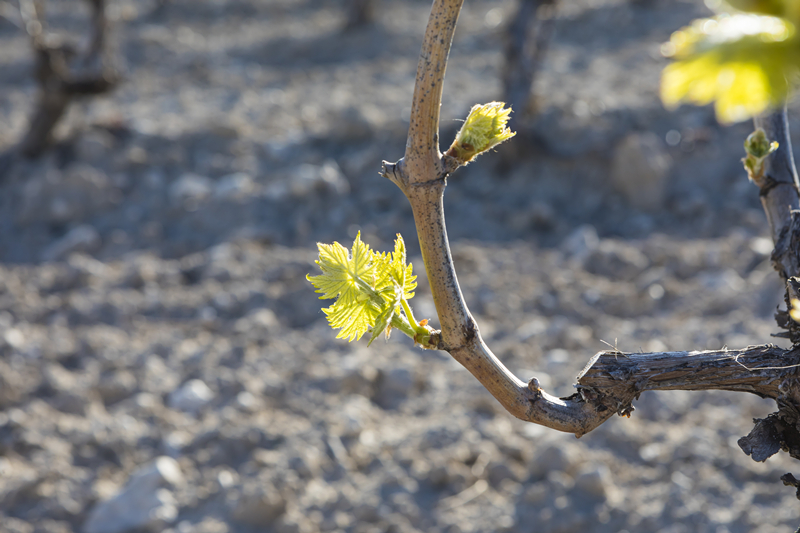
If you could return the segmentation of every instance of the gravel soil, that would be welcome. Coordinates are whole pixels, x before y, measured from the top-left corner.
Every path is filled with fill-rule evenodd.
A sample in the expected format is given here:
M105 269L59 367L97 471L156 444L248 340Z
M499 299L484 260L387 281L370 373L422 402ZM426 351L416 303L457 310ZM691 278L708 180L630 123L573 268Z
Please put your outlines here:
M336 340L304 275L315 272L316 241L350 243L359 230L368 244L386 251L399 231L404 235L417 273L424 272L409 207L398 189L377 175L381 161L402 157L417 58L430 3L422 0L379 1L374 25L344 32L344 1L136 0L111 3L115 51L126 79L114 94L76 103L57 131L58 143L38 160L11 162L0 179L0 531L17 533L438 532L785 532L800 526L800 501L778 478L798 468L784 453L756 464L735 443L775 407L770 401L735 393L644 393L632 418L614 418L581 440L511 418L448 354L417 350L401 334L372 346ZM570 0L557 7L554 38L534 87L538 115L519 137L450 177L445 206L455 262L466 299L490 348L523 380L535 375L549 392L565 396L586 361L609 344L628 351L713 349L770 342L782 287L768 260L771 247L756 188L748 183L739 161L749 123L721 128L708 108L665 111L657 98L662 44L680 26L709 12L700 2L676 0ZM499 99L504 28L514 13L515 1L469 0L460 19L445 85L441 137L446 145L471 105ZM10 150L23 133L35 99L31 48L9 9L0 21L0 151ZM52 30L78 36L87 12L78 0L50 1ZM418 317L437 319L424 275L412 304Z

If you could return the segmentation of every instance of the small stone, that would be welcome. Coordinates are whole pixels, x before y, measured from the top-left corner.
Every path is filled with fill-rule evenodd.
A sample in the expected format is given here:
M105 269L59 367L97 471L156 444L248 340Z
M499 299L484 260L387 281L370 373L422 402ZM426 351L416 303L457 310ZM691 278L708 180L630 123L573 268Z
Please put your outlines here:
M263 402L253 394L247 391L241 391L236 397L236 405L242 409L249 412L256 412L263 407Z
M237 477L235 472L227 469L222 469L217 475L217 481L221 489L225 489L230 488L236 481Z
M254 310L235 322L234 329L237 333L244 333L255 330L271 331L276 329L280 325L277 317L272 309L263 308Z
M100 379L97 386L97 390L101 398L105 405L109 405L115 403L128 397L135 393L138 385L135 377L130 371L122 370Z
M115 137L106 131L100 130L93 130L83 134L75 141L75 151L78 160L95 162L100 160L105 156L107 156L115 143Z
M570 475L558 470L554 470L547 474L546 478L552 492L561 493L565 493L574 487L574 480Z
M53 168L29 181L25 185L19 209L19 222L23 224L34 222L63 223L80 221L94 213L109 207L119 200L119 192L105 173L98 169L84 164L73 164L63 172Z
M574 447L568 446L564 443L552 443L535 452L530 467L531 474L536 477L545 477L549 473L555 471L573 473L577 464L577 459Z
M164 363L164 359L154 354L150 354L147 358L144 365L140 372L139 382L141 385L142 391L155 394L163 394L169 392L174 392L180 382L179 377L175 371Z
M510 466L504 462L492 462L487 468L489 483L494 487L498 487L506 480L518 481L517 476Z
M650 211L663 207L665 203L666 187L666 180L672 165L672 161L664 146L661 138L652 132L632 133L625 137L615 150L611 171L611 180L614 187L633 207L643 211Z
M182 451L187 445L191 443L192 437L191 433L181 430L175 430L168 434L163 438L162 445L165 453L169 456L175 458L180 457Z
M77 252L91 253L97 251L101 245L101 238L98 232L91 225L81 225L74 228L61 238L43 250L41 256L43 261L57 261Z
M606 277L613 280L630 281L643 272L649 267L649 259L637 248L620 242L609 240L603 240L595 249L590 252L584 263L588 272Z
M164 455L133 474L124 489L111 499L98 503L91 512L83 528L84 533L118 533L143 528L155 530L175 521L179 513L172 491L162 488L166 486L177 486L183 483L183 477L177 461Z
M172 203L177 206L186 206L192 203L196 203L208 197L212 191L212 181L206 177L191 173L188 173L183 175L171 184L169 188L169 196Z
M366 397L370 397L373 393L380 374L375 368L367 365L362 366L360 365L355 368L350 369L343 377L340 384L340 388L343 393L350 394L359 394Z
M606 498L611 475L607 466L603 465L593 465L586 469L579 472L575 478L575 487L595 497L602 499Z
M526 503L531 504L538 504L544 501L549 494L548 488L545 484L541 483L536 484L532 485L524 492L523 498Z
M67 413L85 416L91 404L92 399L92 395L88 395L83 392L83 384L79 382L75 374L63 368L60 364L53 363L46 366L43 370L43 385L52 396L50 401L53 406L60 411Z
M29 522L12 517L0 515L0 520L2 518L3 528L7 533L34 533L34 525Z
M394 368L385 373L381 382L381 387L387 391L403 395L407 395L414 386L414 380L412 372L406 368Z
M14 328L10 328L3 333L3 338L8 345L13 348L18 349L22 348L25 344L26 339L25 336L20 329Z
M353 511L353 516L361 523L372 523L380 521L380 515L376 506L376 505L368 503L362 503L357 505Z
M202 380L194 379L187 382L169 395L168 404L171 408L187 412L194 413L200 410L214 398L214 393Z
M360 141L371 139L377 131L381 130L384 113L378 108L369 104L362 104L357 106L350 106L341 111L338 117L336 117L336 134L339 138L350 141Z
M382 372L377 389L379 398L378 401L383 407L390 408L396 407L399 403L406 399L408 395L414 387L414 375L408 368L398 367Z
M350 189L349 183L338 166L335 161L328 161L320 166L308 164L303 164L298 167L289 178L288 191L293 197L300 198L305 197L315 191L325 194L330 194L343 195L349 193Z
M599 246L600 242L597 232L593 226L587 224L579 227L572 232L564 241L562 247L565 253L579 262L584 261L589 255L593 251Z
M248 174L241 172L224 176L218 180L214 188L214 196L223 199L234 199L244 197L253 193L255 186L251 177Z
M444 465L440 465L431 469L428 474L428 480L433 486L438 487L442 487L446 486L450 478L450 474L447 467Z
M276 489L270 486L260 486L249 492L241 495L236 502L233 511L232 516L235 521L248 525L259 526L270 526L284 513L286 506L286 502L282 495L278 493Z

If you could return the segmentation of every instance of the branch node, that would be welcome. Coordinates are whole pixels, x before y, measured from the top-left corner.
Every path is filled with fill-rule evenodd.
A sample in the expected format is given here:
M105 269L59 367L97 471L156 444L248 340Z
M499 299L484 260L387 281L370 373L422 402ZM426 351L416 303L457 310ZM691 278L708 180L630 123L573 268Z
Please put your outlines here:
M442 157L443 177L445 178L451 174L461 166L462 162L458 159L450 155L444 154Z
M441 350L445 349L441 336L441 330L436 330L430 334L429 344L424 348L431 349Z
M381 176L391 181L405 193L406 189L406 181L403 174L403 161L402 159L397 162L393 163L382 161L382 167L380 173Z
M592 388L584 386L578 386L578 391L581 398L585 402L590 403L595 401L598 399L598 395L597 391Z
M538 397L541 393L541 389L539 380L535 377L531 377L529 381L527 387L528 385L528 389Z

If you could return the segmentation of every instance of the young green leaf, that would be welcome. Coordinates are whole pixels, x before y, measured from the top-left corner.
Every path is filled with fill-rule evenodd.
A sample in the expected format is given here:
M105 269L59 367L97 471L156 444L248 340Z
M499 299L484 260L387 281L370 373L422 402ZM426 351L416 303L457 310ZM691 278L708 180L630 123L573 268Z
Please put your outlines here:
M714 102L718 121L725 123L737 122L762 113L771 108L781 105L786 98L796 77L800 63L800 43L793 24L786 19L752 14L737 14L697 20L692 25L674 33L669 41L662 48L665 55L676 60L664 69L661 84L661 99L668 108L673 108L684 102L702 105Z
M368 245L362 242L359 233L356 237L351 252L337 242L326 244L318 243L319 258L316 262L322 271L322 275L306 277L317 288L316 292L324 294L319 299L327 299L338 298L348 303L355 300L362 290L358 282L368 276L372 268L371 262L373 254Z
M727 4L739 11L779 17L785 18L795 23L800 22L800 3L795 0L727 0Z
M742 161L750 179L760 187L763 185L762 181L764 169L764 161L768 156L779 148L779 142L768 139L764 130L759 128L746 138L744 145L746 156Z
M375 298L366 290L369 286L363 280L368 279L373 269L372 262L373 253L366 244L361 241L359 233L350 252L336 241L332 245L318 243L319 258L316 262L322 271L322 275L306 277L322 295L320 299L336 298L336 302L328 308L323 309L331 326L335 329L342 328L336 338L347 338L351 341L359 339L374 322L375 318L381 310L375 308Z
M350 341L359 339L372 327L371 343L384 331L388 332L392 327L397 328L415 339L430 338L431 328L416 323L406 301L413 297L416 284L411 265L407 265L405 247L402 238L398 233L393 253L380 253L373 251L361 241L359 232L350 251L336 242L330 245L318 243L320 258L316 262L322 271L321 275L307 277L324 299L337 299L330 307L323 309L332 328L340 330L336 338L346 338Z
M385 290L398 284L402 289L403 293L403 297L407 300L413 298L416 285L416 276L413 275L413 268L411 264L406 265L406 252L404 242L401 235L397 234L395 242L395 248L393 253L375 253L377 277L375 285L378 290Z

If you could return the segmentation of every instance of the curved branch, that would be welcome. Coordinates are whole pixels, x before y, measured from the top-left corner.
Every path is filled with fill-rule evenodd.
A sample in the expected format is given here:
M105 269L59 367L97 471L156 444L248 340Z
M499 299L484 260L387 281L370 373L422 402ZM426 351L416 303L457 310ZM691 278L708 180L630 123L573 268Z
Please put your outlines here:
M643 354L627 354L619 352L599 352L588 364L578 379L577 393L567 398L555 398L541 389L535 377L526 384L516 377L500 362L482 340L478 326L468 309L457 280L445 226L443 199L447 175L458 167L438 150L438 121L445 67L455 26L463 0L434 0L418 67L409 135L404 159L394 164L384 162L382 174L400 187L411 204L425 266L441 327L440 334L431 336L431 347L446 350L476 377L480 382L511 414L521 419L580 436L594 429L614 414L629 415L633 408L630 402L646 390L728 390L748 392L777 400L779 404L795 404L800 395L800 380L796 379L800 365L800 349L788 351L769 345L750 347L740 351L674 352ZM779 140L782 149L771 159L771 175L778 184L761 194L770 206L775 205L773 219L780 228L791 227L791 209L797 206L796 180L784 114L779 121L771 117L765 123L768 135ZM754 457L760 457L774 449L774 442L762 450L755 435L747 441L748 450L758 450ZM788 194L788 189L795 193L789 204L777 194Z
M402 189L412 206L423 258L441 328L438 348L445 350L470 371L505 408L516 417L556 429L581 435L597 426L614 413L596 410L581 398L559 399L542 391L535 380L528 386L511 373L492 353L482 340L478 327L467 307L460 289L453 264L444 220L443 195L446 184L446 171L453 167L445 162L438 148L438 127L442 88L450 46L463 0L434 0L419 61L412 106L411 121L404 159L395 164L384 163L383 174Z

